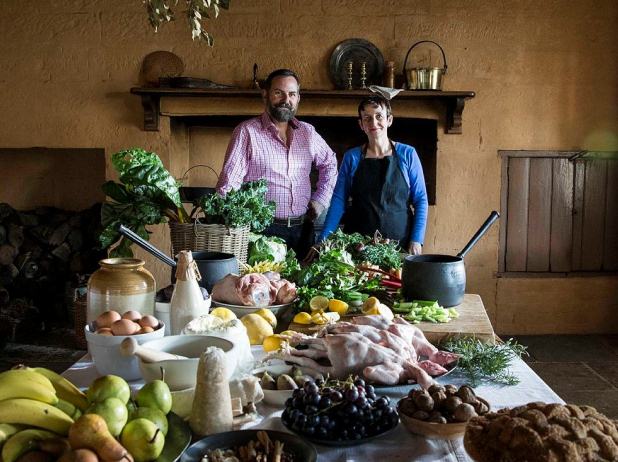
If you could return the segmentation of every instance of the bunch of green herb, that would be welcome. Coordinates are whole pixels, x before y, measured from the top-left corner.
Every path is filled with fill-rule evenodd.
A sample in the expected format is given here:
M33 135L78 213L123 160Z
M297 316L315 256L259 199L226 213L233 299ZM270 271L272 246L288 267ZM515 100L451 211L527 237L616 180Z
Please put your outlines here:
M371 292L379 287L379 281L375 279L369 279L365 273L357 271L348 252L341 250L334 249L327 251L322 251L318 259L300 271L294 279L299 287L297 291L300 300L299 307L308 306L311 298L317 295L322 295L328 298L336 298L347 302L358 299L364 293Z
M394 269L399 269L402 265L400 256L398 243L375 236L373 237L365 236L358 233L346 234L339 229L322 242L321 247L322 251L327 251L335 249L344 250L349 253L357 264L367 262L374 265L378 265L381 269L388 271Z
M442 348L460 355L458 362L458 368L465 373L473 387L486 380L508 385L514 385L519 383L519 379L510 373L508 369L513 359L527 354L526 347L511 339L505 342L485 343L474 337L447 338L442 344Z
M398 243L394 242L370 242L363 247L359 252L358 260L365 261L377 266L387 271L393 269L399 269L402 265Z
M118 227L121 223L131 229L145 240L149 240L149 233L145 226L163 223L169 220L182 223L188 221L188 216L182 205L177 182L164 167L160 159L155 153L146 151L140 148L133 148L112 154L112 164L119 174L120 184L110 180L103 184L102 188L109 200L102 205L101 218L104 229L99 238L102 248L107 248L118 242L118 245L110 251L110 257L133 257L131 248L132 242L119 234Z
M224 224L230 227L250 226L251 231L259 233L273 222L276 206L273 201L266 201L267 185L265 179L256 181L243 183L239 189L230 191L224 196L217 194L206 195L199 199L197 205L202 210L206 223L215 224Z

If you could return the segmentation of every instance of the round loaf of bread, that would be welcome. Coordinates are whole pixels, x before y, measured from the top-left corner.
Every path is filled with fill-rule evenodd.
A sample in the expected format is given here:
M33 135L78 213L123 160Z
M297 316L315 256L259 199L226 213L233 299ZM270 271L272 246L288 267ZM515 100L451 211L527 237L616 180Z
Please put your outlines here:
M597 461L618 461L618 425L591 406L551 404L535 402L510 409L506 408L471 419L467 425L464 437L464 445L470 456L477 462L513 462L517 461L538 462Z

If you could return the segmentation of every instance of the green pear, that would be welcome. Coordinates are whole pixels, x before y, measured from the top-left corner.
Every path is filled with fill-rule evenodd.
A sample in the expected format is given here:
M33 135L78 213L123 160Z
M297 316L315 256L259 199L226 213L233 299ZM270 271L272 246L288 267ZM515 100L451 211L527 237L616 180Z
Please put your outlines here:
M139 407L152 407L160 409L166 416L172 408L172 396L168 386L163 380L154 380L144 385L137 393L136 400Z
M96 414L102 417L106 422L109 432L116 438L121 432L128 419L128 413L126 405L119 399L112 396L101 401L95 402L88 407L85 412L87 414Z
M134 420L140 418L144 418L153 422L161 431L165 435L167 435L168 429L168 421L166 416L160 409L151 407L139 407L129 415L129 421Z
M136 402L132 399L129 399L129 400L126 405L128 411L129 417L130 418L133 413L137 410L137 406Z
M101 401L107 398L112 397L118 398L126 405L130 397L131 392L128 383L121 377L113 375L107 375L98 378L91 384L86 393L87 398L90 403Z
M157 459L163 450L165 438L162 432L154 423L147 419L143 418L138 418L127 423L122 431L120 438L121 443L129 452L134 458L135 462L142 462L151 461Z

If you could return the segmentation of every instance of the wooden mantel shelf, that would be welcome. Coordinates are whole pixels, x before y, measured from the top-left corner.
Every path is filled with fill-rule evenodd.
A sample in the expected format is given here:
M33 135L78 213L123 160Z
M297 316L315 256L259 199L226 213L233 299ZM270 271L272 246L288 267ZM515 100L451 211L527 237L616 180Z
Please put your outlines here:
M144 113L144 131L159 131L160 101L161 97L175 97L260 98L260 91L252 89L205 89L146 87L133 87L131 93L141 96ZM402 91L396 96L397 100L435 100L444 102L446 106L446 125L445 130L447 134L462 134L462 115L466 99L474 98L475 92L471 91ZM334 100L354 99L358 100L372 93L362 90L302 90L302 98L320 98Z

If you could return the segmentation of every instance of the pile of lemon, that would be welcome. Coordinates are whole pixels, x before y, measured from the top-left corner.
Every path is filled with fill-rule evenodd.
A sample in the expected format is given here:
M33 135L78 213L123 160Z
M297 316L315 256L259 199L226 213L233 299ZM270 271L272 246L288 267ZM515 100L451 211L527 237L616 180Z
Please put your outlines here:
M313 297L308 304L312 313L302 312L298 313L292 321L301 324L315 324L322 325L338 321L341 317L347 313L349 309L348 303L337 299L330 299L324 296L319 295Z

